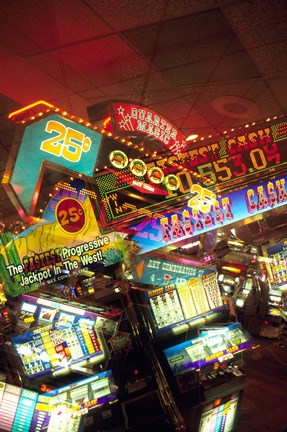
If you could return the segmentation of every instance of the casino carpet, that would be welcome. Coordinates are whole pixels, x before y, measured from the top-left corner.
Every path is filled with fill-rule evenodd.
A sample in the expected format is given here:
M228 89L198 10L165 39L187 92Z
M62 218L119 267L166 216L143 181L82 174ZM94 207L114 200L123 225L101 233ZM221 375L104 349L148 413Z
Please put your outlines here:
M246 374L246 378L241 407L235 432L287 432L287 335L283 334L282 340L261 338L256 338L259 347L255 349L249 350L243 353L243 368Z

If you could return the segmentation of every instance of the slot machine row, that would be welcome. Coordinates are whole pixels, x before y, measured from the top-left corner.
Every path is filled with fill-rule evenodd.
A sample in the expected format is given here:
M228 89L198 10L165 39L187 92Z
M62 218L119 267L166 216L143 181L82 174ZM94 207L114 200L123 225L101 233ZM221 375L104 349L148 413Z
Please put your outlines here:
M112 411L117 411L117 388L111 367L112 350L110 341L121 329L123 312L120 308L113 306L105 306L98 304L80 304L76 301L55 297L48 293L35 292L20 296L13 305L14 330L11 335L6 336L2 351L4 355L3 369L7 376L4 388L15 385L22 391L28 391L36 395L37 402L33 411L30 429L25 425L25 432L47 431L58 430L62 427L59 421L67 417L66 423L70 425L68 430L77 431L85 430L86 424L99 415L93 413L101 411L106 407L113 407ZM17 422L7 426L5 430L15 430ZM82 383L83 376L88 376L88 383Z
M90 412L97 408L113 404L116 400L116 391L111 370L107 370L94 376L82 379L73 383L56 389L43 392L35 391L7 383L6 377L2 376L0 382L0 401L1 423L1 430L6 431L35 432L46 431L53 432L56 430L70 430L73 432L82 432L85 428L85 421L88 417Z
M26 426L25 432L53 431L63 427L62 423L65 416L70 419L67 423L70 431L93 431L97 429L120 426L128 429L134 427L135 421L132 417L133 407L150 407L150 421L165 422L168 416L151 367L142 349L134 340L129 322L119 308L95 304L82 306L77 302L56 298L48 294L31 293L21 296L16 312L18 333L14 333L5 344L5 350L8 369L13 375L13 383L23 390L34 392L37 396L29 430ZM139 423L147 424L145 419L138 417ZM156 401L160 410L156 413L154 409Z

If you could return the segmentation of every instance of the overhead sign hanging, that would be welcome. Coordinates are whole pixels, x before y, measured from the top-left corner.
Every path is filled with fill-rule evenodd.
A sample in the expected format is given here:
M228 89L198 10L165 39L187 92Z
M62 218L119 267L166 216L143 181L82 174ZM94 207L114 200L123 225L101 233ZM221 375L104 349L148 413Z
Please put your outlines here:
M140 250L139 253L145 253L180 241L239 221L248 218L252 217L287 204L287 175L282 176L241 189L216 198L210 205L210 211L204 212L198 208L193 207L190 201L179 209L168 211L159 215L155 213L154 217L147 219L140 223L134 224L130 227L133 234L130 238L135 241Z
M2 182L23 220L30 221L29 217L34 214L45 169L52 168L55 172L59 171L69 173L79 173L90 177L93 175L100 145L103 136L96 131L88 128L83 125L56 113L49 113L45 118L39 117L36 122L32 122L22 127L20 133L21 135L16 158L12 157L9 162Z
M124 136L131 135L131 133L142 135L152 138L170 150L174 154L178 154L185 150L187 146L186 138L176 126L166 118L157 112L138 104L125 101L114 101L101 104L99 104L88 107L89 120L93 121L97 118L102 117L106 117L104 126L106 130Z
M53 283L66 284L69 278L82 274L87 270L94 271L98 268L118 263L127 259L128 251L128 245L125 241L126 234L120 233L115 231L103 233L100 229L95 215L90 192L83 180L76 180L69 185L64 185L51 199L44 212L42 221L17 235L7 232L0 234L0 280L4 285L5 292L14 297Z

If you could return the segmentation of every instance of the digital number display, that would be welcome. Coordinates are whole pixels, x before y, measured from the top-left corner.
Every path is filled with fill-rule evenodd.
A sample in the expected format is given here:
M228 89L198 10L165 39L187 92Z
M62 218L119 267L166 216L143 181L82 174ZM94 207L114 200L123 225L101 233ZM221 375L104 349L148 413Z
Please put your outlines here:
M242 178L249 178L257 173L261 173L268 170L272 167L278 167L287 163L286 157L287 121L278 122L278 119L276 123L262 126L252 130L248 128L238 136L232 137L221 137L219 141L215 143L208 143L203 146L181 154L179 157L183 166L196 171L203 177L203 185L208 185L211 183L207 179L217 184L224 184Z
M95 189L101 203L101 223L106 226L113 222L133 219L144 216L150 217L155 213L161 211L174 202L178 205L197 187L205 192L205 201L215 198L211 191L215 184L220 186L221 191L234 186L235 179L237 184L248 181L249 184L252 177L261 174L268 173L271 168L284 166L287 162L287 121L278 122L278 121L260 127L243 130L240 135L233 137L221 137L216 143L209 141L200 147L185 151L176 155L169 155L164 158L155 158L151 161L145 161L146 168L141 176L135 175L129 164L122 168L109 160L108 153L112 151L109 147L107 139L105 143L105 151L101 150L100 160L107 166L108 172L95 178ZM147 174L152 169L159 168L164 175L162 183L153 183ZM126 147L119 145L118 154L125 153ZM127 156L131 157L139 158L138 154L132 153ZM170 185L165 179L172 176ZM173 182L177 187L172 187Z

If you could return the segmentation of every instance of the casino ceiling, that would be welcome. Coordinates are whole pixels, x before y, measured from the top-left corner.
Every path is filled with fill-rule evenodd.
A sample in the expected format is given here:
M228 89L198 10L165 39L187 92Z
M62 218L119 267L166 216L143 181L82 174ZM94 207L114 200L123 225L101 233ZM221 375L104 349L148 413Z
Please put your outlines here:
M62 108L79 117L88 120L87 107L110 100L126 100L145 106L169 119L186 137L192 134L198 134L198 141L253 122L264 121L268 118L285 114L287 110L287 9L286 0L132 0L11 0L0 2L0 50L1 68L0 91L0 117L1 179L4 172L14 131L10 121L7 117L8 113L40 99ZM251 224L252 228L244 229L250 242L250 235L256 243L272 235L282 237L287 232L284 208L280 213ZM6 193L1 187L0 196L0 223L7 225L19 222L19 216L7 197ZM196 143L190 142L190 149Z

